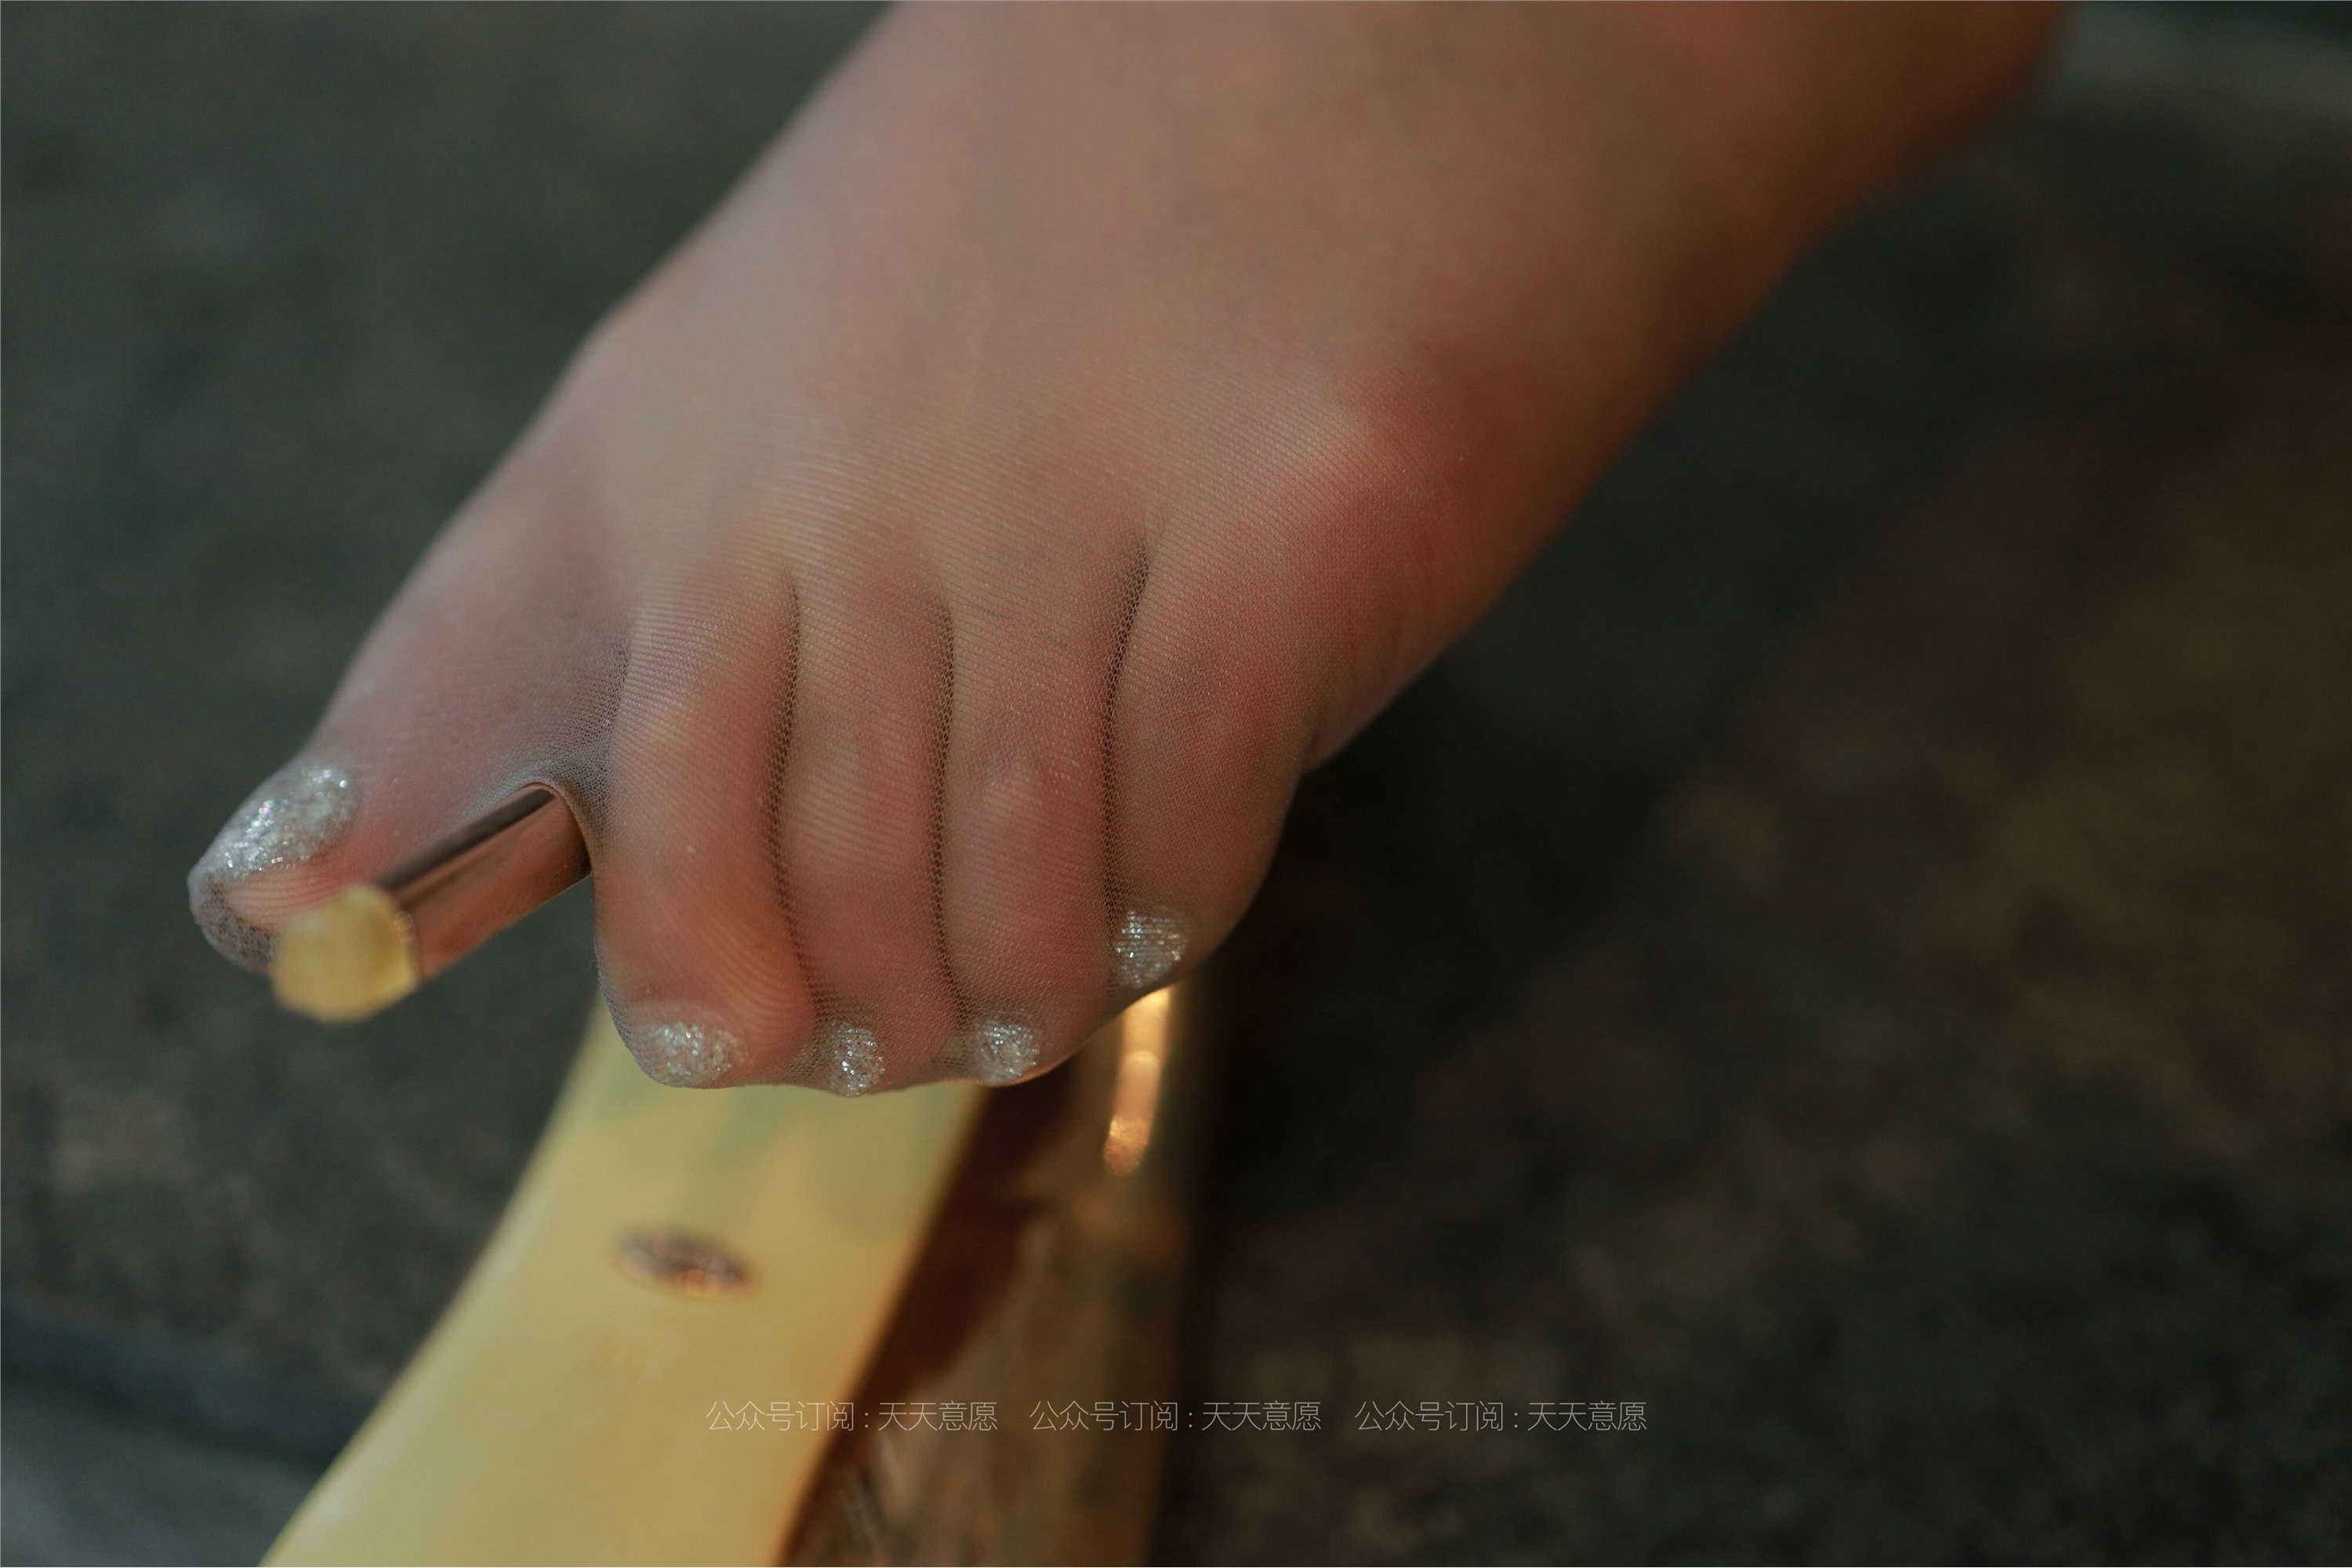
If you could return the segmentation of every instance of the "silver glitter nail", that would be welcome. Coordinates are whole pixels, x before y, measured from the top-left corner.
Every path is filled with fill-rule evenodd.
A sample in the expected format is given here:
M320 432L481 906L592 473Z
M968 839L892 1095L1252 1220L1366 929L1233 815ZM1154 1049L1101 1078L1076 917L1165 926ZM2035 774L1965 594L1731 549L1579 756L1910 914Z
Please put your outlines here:
M730 1031L713 1026L667 1019L627 1028L624 1036L635 1058L649 1078L668 1086L684 1088L709 1087L727 1076L740 1059L740 1044Z
M289 763L262 784L224 827L188 877L192 912L211 943L233 961L256 968L266 967L270 954L270 937L241 919L220 896L221 888L271 869L301 862L320 854L344 832L358 810L359 799L355 783L341 769L314 760Z
M1125 990L1146 991L1157 986L1181 961L1188 947L1183 924L1172 915L1130 911L1121 920L1112 942L1118 984Z
M1039 1031L1028 1025L1010 1020L992 1019L979 1022L968 1035L964 1049L971 1073L982 1082L992 1085L1009 1084L1034 1071L1040 1053Z
M817 1085L845 1098L866 1094L880 1082L885 1065L877 1036L869 1029L837 1022L821 1026L809 1047Z
M304 761L286 767L263 784L216 837L199 869L223 880L238 880L271 868L309 859L331 844L348 826L359 802L351 776L331 764Z

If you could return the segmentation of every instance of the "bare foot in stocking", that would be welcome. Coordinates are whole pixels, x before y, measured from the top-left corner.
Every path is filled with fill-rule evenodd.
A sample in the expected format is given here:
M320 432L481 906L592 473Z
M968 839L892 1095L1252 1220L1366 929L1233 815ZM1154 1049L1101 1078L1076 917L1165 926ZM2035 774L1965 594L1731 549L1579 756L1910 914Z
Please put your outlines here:
M2034 59L2047 19L2035 12L1621 8L934 8L889 16L727 204L593 335L534 426L453 522L375 629L301 757L261 792L191 878L197 916L226 952L258 963L286 915L429 844L532 780L556 787L580 816L593 855L600 960L615 1017L648 1070L669 1082L806 1081L853 1093L950 1073L1008 1081L1058 1060L1113 1008L1197 963L1236 921L1263 873L1294 786L1483 611L1647 417L1826 226L1981 123Z

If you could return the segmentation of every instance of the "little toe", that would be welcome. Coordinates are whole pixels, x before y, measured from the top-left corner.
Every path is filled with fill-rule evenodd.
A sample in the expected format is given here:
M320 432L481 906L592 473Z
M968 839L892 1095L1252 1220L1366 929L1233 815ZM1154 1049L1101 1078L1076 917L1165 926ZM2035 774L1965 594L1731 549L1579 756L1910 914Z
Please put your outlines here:
M1108 953L1115 994L1130 998L1173 980L1221 942L1253 897L1274 851L1313 725L1299 668L1248 605L1215 590L1215 577L1163 556L1155 562L1127 645L1110 718L1110 922Z

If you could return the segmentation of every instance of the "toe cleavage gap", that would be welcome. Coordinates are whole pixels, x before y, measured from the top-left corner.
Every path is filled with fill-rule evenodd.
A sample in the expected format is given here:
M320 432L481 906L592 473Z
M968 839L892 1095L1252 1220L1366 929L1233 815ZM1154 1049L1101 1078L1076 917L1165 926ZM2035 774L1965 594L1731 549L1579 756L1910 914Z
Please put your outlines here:
M803 625L797 581L787 573L786 621L782 643L786 666L782 700L771 731L767 765L762 778L761 828L768 879L789 940L796 951L803 951L795 920L782 847L782 819L784 805L784 775L791 752L798 703L799 674L802 668Z

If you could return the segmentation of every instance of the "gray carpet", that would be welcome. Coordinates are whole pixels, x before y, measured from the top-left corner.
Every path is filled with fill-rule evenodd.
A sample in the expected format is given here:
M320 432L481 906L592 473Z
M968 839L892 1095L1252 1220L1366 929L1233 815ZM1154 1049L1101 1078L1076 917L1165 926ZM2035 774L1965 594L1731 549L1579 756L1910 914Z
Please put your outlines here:
M1198 1560L2340 1559L2352 1542L2352 31L2339 8L2098 14L2032 110L1979 156L1831 245L1639 447L1489 621L1303 792L1278 867L1226 963L1223 1108L1190 1373L1194 1401L1319 1401L1320 1432L1192 1432L1180 1444L1160 1549ZM8 1561L231 1560L257 1545L428 1326L494 1218L541 1123L591 994L584 903L568 900L375 1024L332 1033L280 1016L188 927L179 879L226 812L299 741L346 656L435 527L517 431L580 334L727 184L867 14L811 8L10 8L5 50L5 1541ZM1538 1430L1536 1406L1643 1404L1643 1431ZM1502 1431L1418 1430L1422 1402L1500 1403Z

